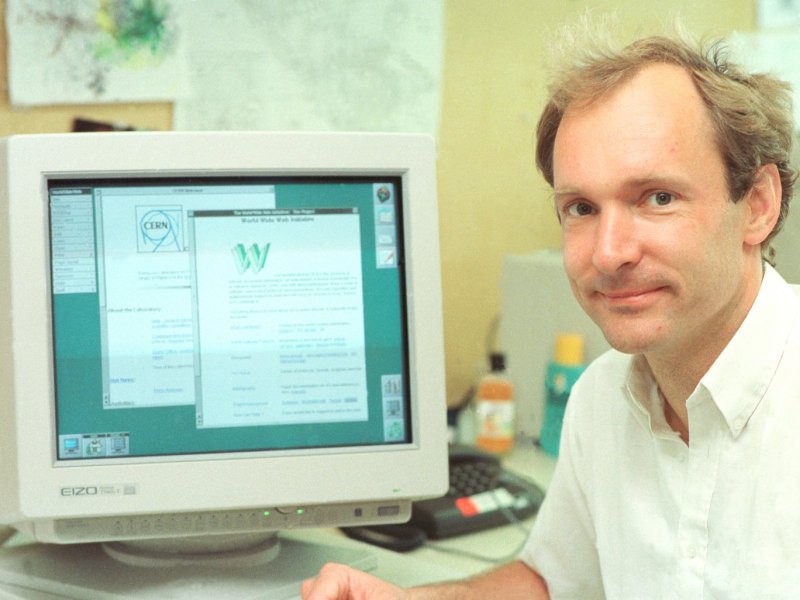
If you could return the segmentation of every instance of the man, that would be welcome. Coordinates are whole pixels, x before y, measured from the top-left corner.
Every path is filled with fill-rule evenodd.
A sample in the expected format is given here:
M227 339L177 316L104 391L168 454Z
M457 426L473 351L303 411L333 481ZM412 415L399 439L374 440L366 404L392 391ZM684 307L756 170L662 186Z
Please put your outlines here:
M800 423L800 291L788 286L763 258L786 215L795 173L788 165L792 132L787 86L769 77L748 75L727 64L717 47L696 51L685 42L648 37L618 52L589 53L559 77L538 127L537 162L553 190L563 234L564 265L575 296L615 349L594 362L574 388L568 407L556 473L525 549L517 561L465 582L403 590L341 566L329 566L303 587L305 600L605 598L625 599L688 598L795 598L800 590L800 487L796 463Z

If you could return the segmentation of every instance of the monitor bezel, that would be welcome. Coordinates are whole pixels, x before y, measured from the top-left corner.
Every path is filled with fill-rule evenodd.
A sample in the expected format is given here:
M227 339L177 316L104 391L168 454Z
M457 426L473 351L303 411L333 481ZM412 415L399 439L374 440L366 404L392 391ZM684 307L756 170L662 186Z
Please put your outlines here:
M220 507L275 506L434 496L445 492L447 471L443 352L434 145L430 137L410 134L324 134L231 132L187 133L118 133L15 136L0 144L7 206L6 247L0 254L11 285L0 296L0 307L11 323L1 352L5 399L0 410L3 455L2 478L18 489L0 502L0 522L128 514L214 510ZM405 237L408 310L410 391L413 406L410 443L383 447L340 447L327 450L280 451L269 456L196 458L184 455L174 462L78 464L55 461L56 445L54 422L50 297L47 180L122 177L187 177L201 172L209 175L242 176L342 175L400 177L409 202L402 218ZM66 491L124 484L133 481L141 492L129 497L95 495L80 497ZM170 481L186 475L190 472L188 488L177 494ZM345 485L319 484L336 472L344 473ZM270 485L258 477L286 482ZM212 485L202 481L212 476L220 478ZM46 397L47 403L24 399ZM394 467L388 477L385 468L389 463ZM37 275L25 277L26 270Z

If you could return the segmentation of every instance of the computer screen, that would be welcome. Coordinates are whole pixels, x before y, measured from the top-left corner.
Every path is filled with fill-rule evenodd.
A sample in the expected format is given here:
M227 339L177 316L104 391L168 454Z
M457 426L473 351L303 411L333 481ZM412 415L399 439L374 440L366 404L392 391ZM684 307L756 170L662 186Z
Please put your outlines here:
M221 178L206 179L67 180L49 181L57 458L76 461L363 445L410 443L409 398L402 393L408 378L404 275L402 271L401 184L397 177Z
M407 519L413 499L443 494L446 488L447 459L434 146L426 136L394 134L222 133L123 133L16 136L1 142L2 208L0 271L8 284L0 293L0 379L3 393L0 402L0 523L13 525L34 539L49 543L122 542L180 548L191 541L225 539L225 543L285 529L391 522Z

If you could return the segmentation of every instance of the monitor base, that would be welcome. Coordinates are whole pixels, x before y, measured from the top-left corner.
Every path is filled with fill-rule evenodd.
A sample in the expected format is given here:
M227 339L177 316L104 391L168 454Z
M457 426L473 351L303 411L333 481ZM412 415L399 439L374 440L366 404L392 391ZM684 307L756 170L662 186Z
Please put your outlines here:
M205 565L215 568L246 568L259 566L273 561L280 553L281 543L276 532L266 533L199 536L195 537L102 543L102 548L110 557L129 566L147 568L169 568L181 566L200 566Z
M59 595L63 597L89 600L171 599L236 598L240 600L285 600L299 597L299 586L304 579L314 576L326 562L341 562L366 571L377 567L377 559L370 551L356 548L323 545L282 538L280 552L271 561L253 565L235 567L215 565L214 561L188 562L163 568L142 567L124 563L108 555L101 544L59 545L33 545L0 552L0 584L5 583L21 588Z

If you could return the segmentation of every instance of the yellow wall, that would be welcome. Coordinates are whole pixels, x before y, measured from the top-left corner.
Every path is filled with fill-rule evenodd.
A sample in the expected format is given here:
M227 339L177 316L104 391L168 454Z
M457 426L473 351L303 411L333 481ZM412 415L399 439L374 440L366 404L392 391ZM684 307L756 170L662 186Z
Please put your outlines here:
M752 29L755 21L753 0L674 0L666 3L647 0L586 1L576 0L445 0L445 43L442 109L439 142L439 180L448 402L454 405L470 387L484 362L486 337L499 306L498 281L503 255L559 245L559 237L546 186L533 168L533 129L544 102L543 39L562 24L584 13L591 6L595 13L616 11L625 29L630 32L649 27L677 11L692 31L724 34L733 29ZM6 79L6 38L4 29L0 38L0 134L69 131L74 116L129 123L147 129L170 129L172 122L172 107L167 103L63 106L17 109L9 107ZM4 13L5 1L0 0L0 14Z
M673 0L665 3L652 0L581 1L577 0L446 0L446 37L442 109L439 143L439 181L448 403L456 404L474 382L485 362L486 337L500 304L498 284L503 255L557 246L560 238L547 187L534 168L533 133L540 110L544 105L543 40L561 25L583 15L590 6L593 13L616 12L624 32L632 35L640 31L648 33L677 12L688 29L694 33L723 35L734 29L753 30L756 12L752 0Z

